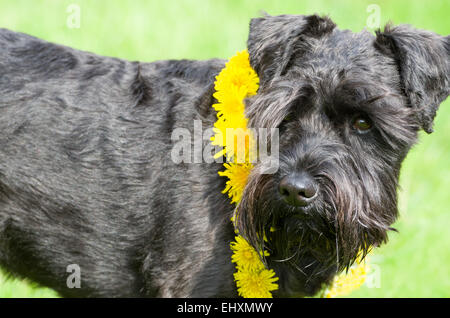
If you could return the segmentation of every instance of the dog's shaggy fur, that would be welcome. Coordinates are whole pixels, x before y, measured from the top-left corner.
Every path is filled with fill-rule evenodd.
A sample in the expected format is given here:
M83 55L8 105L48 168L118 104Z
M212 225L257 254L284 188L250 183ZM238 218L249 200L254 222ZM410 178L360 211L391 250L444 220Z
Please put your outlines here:
M203 120L203 128L210 128L216 119L213 109L214 78L224 66L224 60L192 61L184 60L141 63L103 57L46 42L27 35L2 29L0 33L0 264L11 273L53 288L64 296L237 297L229 244L235 235L230 219L234 208L222 192L226 180L216 173L224 168L220 163L174 164L170 156L173 144L170 133L176 128L193 129L193 120ZM312 296L338 272L352 264L358 253L385 242L391 225L397 217L397 188L400 166L421 128L430 133L438 106L449 94L449 38L408 26L388 27L374 36L368 32L354 33L337 29L331 19L315 16L286 16L256 18L251 21L248 47L251 63L261 79L259 94L246 101L250 127L280 128L280 169L273 175L262 174L259 164L254 167L239 208L238 229L256 247L269 249L272 255L265 260L280 278L280 288L274 296ZM278 190L282 177L300 172L308 174L315 182L318 197L306 207L291 206L284 201ZM81 288L69 288L66 283L70 263L81 267ZM361 118L371 125L367 131L358 130L353 123ZM262 231L268 235L267 242L260 239ZM272 226L278 228L274 233L267 230Z

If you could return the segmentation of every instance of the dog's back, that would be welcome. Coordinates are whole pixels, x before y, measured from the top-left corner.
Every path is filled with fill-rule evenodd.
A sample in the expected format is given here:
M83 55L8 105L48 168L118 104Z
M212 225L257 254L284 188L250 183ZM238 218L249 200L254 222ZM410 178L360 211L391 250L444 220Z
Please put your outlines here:
M212 261L211 254L220 252L224 257L230 253L225 245L222 251L213 251L214 239L221 239L222 231L231 229L224 208L231 209L220 192L224 184L209 184L209 176L216 176L220 165L175 165L170 159L172 130L178 126L192 130L193 119L214 120L210 110L213 78L223 66L223 61L165 61L147 64L99 56L46 42L24 34L0 29L0 264L9 271L51 287L67 296L191 296L195 285L204 282L184 279L205 270L205 263ZM66 283L70 264L76 264L81 270L81 288L69 288ZM209 194L216 196L217 208L213 211L206 207ZM219 229L216 237L199 237L199 233L211 233L210 226ZM212 287L208 292L212 297L218 291ZM232 278L226 277L231 290ZM197 258L192 260L193 251L197 251ZM171 277L172 284L167 283L167 277ZM181 263L185 273L179 272Z

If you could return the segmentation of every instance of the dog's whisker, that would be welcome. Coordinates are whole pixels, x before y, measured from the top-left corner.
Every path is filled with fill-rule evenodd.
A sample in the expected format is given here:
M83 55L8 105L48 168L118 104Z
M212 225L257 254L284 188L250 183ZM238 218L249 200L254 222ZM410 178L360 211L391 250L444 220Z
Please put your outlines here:
M339 252L338 235L338 229L336 228L335 242L336 258L336 275L338 272L340 267L339 264ZM337 228L337 219L335 223L336 225Z
M294 254L284 259L275 259L272 261L280 263L289 261L296 256L297 252L294 252Z
M305 276L307 276L307 275L299 266L294 263L290 263L290 266L294 267L294 269L298 270L300 272Z

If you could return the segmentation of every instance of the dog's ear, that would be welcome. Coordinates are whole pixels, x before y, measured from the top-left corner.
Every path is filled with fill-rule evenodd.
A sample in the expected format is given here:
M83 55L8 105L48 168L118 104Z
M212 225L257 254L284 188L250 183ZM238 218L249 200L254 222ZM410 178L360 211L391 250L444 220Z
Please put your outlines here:
M450 36L444 37L429 31L418 30L408 25L401 25L394 28L389 23L383 31L377 31L375 45L382 52L394 58L397 64L399 70L402 88L409 102L410 106L416 110L418 122L427 133L431 133L434 118L439 105L446 99L449 94L450 89L449 84L450 78Z
M316 15L307 16L295 15L289 15L271 16L267 15L260 18L255 18L250 21L250 30L247 45L250 57L250 61L251 65L259 75L261 83L268 81L277 75L283 73L289 63L294 48L294 44L300 40L302 36L319 37L333 30L336 25L327 17L320 17Z

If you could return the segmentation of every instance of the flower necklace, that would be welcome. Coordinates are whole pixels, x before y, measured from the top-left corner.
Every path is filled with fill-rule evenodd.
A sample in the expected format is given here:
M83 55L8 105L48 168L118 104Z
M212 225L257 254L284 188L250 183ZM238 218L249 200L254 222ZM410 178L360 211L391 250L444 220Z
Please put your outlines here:
M225 68L216 76L214 97L219 103L212 105L217 113L217 119L213 128L214 134L211 138L212 145L222 147L222 150L215 154L215 158L225 155L228 162L224 164L225 169L217 174L227 177L226 187L222 192L228 194L232 204L239 205L249 175L253 167L249 159L249 153L254 144L251 133L247 127L248 120L245 116L245 109L244 98L256 95L259 87L259 77L250 65L248 52L245 50L238 53L227 62ZM233 253L231 261L236 264L236 271L234 277L239 295L245 298L272 298L272 291L278 290L278 278L272 269L267 269L259 256L270 256L267 251L257 252L237 231L235 241L230 244ZM344 295L359 287L364 283L368 268L365 261L357 261L347 272L336 276L331 286L322 292L322 297L334 297ZM244 162L238 163L236 159L237 153L237 143L232 147L227 146L226 133L228 128L234 129L233 139L236 135L238 140L245 140ZM244 139L239 139L239 134L243 134ZM235 214L231 220L234 222Z

